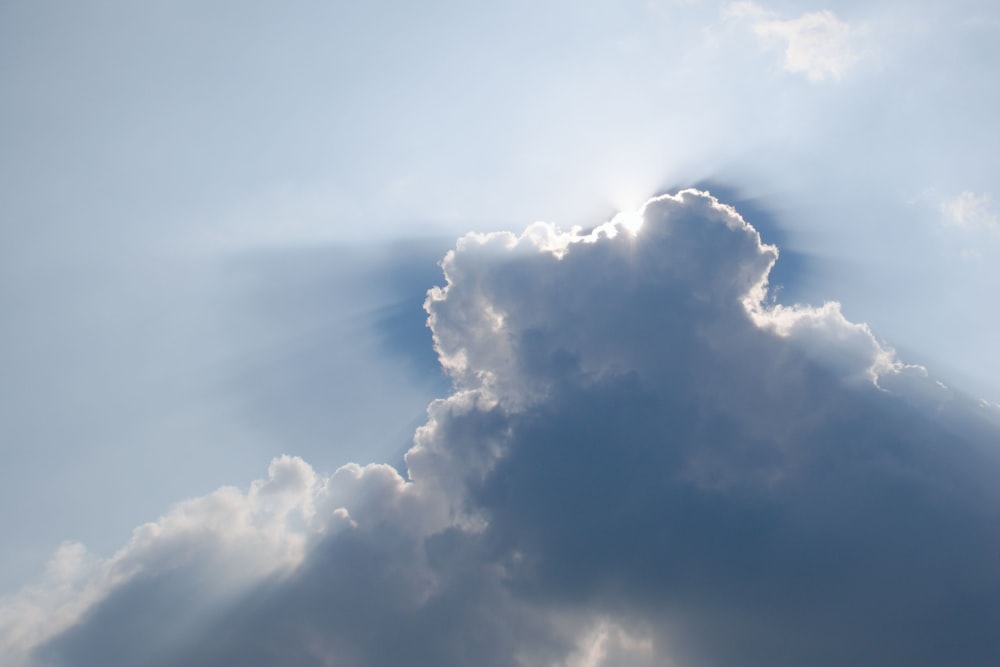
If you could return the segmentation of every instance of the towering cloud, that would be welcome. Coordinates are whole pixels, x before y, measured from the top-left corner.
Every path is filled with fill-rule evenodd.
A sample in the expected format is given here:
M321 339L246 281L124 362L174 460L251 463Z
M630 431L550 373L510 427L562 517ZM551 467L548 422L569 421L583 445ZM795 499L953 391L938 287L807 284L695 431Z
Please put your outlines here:
M563 231L541 223L522 234L467 235L443 261L446 284L430 291L426 305L438 355L453 381L453 394L432 404L406 458L405 476L386 465L346 466L329 476L319 475L301 460L283 457L245 493L230 488L180 505L154 524L142 527L120 554L87 564L78 547L65 547L46 582L5 602L1 617L8 656L36 665L563 665L576 667L606 665L992 665L1000 651L1000 490L1000 427L995 413L932 381L923 369L903 364L863 326L845 320L837 306L779 306L768 299L767 276L779 253L733 210L704 193L687 189L590 230Z

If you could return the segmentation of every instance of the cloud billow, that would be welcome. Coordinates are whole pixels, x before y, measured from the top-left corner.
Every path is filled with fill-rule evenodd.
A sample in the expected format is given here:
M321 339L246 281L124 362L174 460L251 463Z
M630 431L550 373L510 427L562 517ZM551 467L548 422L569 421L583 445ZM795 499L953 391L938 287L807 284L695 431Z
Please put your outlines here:
M407 478L386 465L346 466L330 476L317 475L304 461L283 457L246 493L226 489L188 502L144 529L115 557L61 575L4 604L0 618L8 651L38 665L144 664L157 665L645 665L992 665L1000 651L1000 505L997 415L931 380L923 369L903 364L863 326L846 320L835 303L816 308L769 302L766 278L779 253L732 209L699 191L651 199L639 214L624 214L587 232L534 224L522 234L468 235L442 261L447 285L430 291L426 304L439 358L453 380L453 395L432 404L407 456ZM44 620L46 609L60 609L59 623Z

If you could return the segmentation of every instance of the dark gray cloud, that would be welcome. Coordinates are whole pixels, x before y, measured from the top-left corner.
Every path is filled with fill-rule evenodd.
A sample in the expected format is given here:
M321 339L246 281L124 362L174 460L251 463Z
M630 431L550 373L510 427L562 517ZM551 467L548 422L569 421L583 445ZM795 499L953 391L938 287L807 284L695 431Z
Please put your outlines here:
M469 235L442 262L448 285L430 292L426 305L439 358L455 384L451 397L433 403L407 457L408 479L387 465L346 466L330 476L318 475L301 459L281 458L246 492L226 488L180 505L157 522L138 529L130 544L110 559L86 562L78 547L67 545L51 567L50 580L4 603L2 636L11 655L39 665L469 665L683 665L696 667L832 665L993 665L1000 646L995 630L1000 622L1000 431L996 412L934 382L923 368L905 365L864 326L846 320L835 302L818 308L772 304L766 280L778 254L732 209L696 190L650 200L640 216L626 213L584 235L537 223L522 234Z

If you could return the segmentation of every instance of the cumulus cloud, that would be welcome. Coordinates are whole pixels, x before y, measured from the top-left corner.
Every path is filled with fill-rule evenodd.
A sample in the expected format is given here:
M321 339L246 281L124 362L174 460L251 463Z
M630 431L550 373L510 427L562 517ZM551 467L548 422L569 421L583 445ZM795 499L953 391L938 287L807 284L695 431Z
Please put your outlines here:
M162 577L182 569L192 581L206 576L212 583L187 602L184 623L248 583L293 568L301 562L309 534L334 530L348 518L343 514L325 512L321 521L316 517L317 505L323 496L319 478L304 460L282 456L270 463L267 479L253 482L245 492L226 486L206 496L182 502L158 520L136 528L129 543L112 557L102 560L90 555L81 543L65 543L48 563L45 580L6 601L0 609L2 636L6 648L19 652L71 627L85 611L120 588L145 579ZM145 639L155 645L158 637L150 636Z
M839 79L862 58L857 46L857 30L837 17L832 10L823 10L805 13L795 18L785 19L753 2L743 1L725 6L723 13L726 18L747 22L765 48L783 48L783 66L789 72L803 74L811 81L817 82L827 79Z
M90 559L74 544L56 554L48 580L3 602L1 618L8 660L40 665L557 665L570 667L622 665L783 665L992 664L1000 649L995 629L1000 621L999 425L995 415L902 362L863 325L848 321L837 306L778 305L770 300L766 277L779 256L736 211L702 192L687 190L585 231L535 223L523 233L469 234L442 261L446 284L430 291L425 305L440 361L453 380L453 394L432 404L407 456L405 476L387 465L347 465L331 475L318 474L301 460L283 457L245 492L229 488L180 505L156 522L138 529L130 543L110 559Z

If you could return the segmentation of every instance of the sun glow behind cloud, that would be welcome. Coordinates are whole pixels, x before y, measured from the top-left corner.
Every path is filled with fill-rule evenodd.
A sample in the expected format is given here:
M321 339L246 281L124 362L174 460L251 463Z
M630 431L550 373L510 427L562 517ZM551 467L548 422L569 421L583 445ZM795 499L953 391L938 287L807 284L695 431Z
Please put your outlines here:
M620 226L634 236L639 233L643 225L644 220L643 209L621 211L612 218L611 225Z
M635 211L650 194L710 182L784 253L768 285L740 300L774 344L772 362L784 370L823 368L848 384L877 392L876 404L909 395L930 414L956 415L966 405L950 387L973 389L988 412L999 402L995 294L1000 293L996 118L997 8L984 0L853 3L849 4L658 2L427 4L314 3L290 13L276 5L256 6L236 17L222 4L119 12L108 3L13 3L0 24L0 80L10 102L0 107L0 220L0 297L5 315L1 338L3 452L18 466L1 493L6 529L0 572L7 590L48 575L36 602L58 588L73 604L10 615L52 628L97 599L87 630L116 627L113 609L130 594L160 601L158 583L144 580L104 588L96 573L130 529L180 499L232 482L243 490L205 496L256 512L245 483L283 450L309 460L322 484L343 460L395 460L432 397L444 395L430 351L414 365L404 348L430 349L419 306L448 240L426 253L410 252L423 238L477 231L455 255L452 317L438 322L442 333L463 316L483 326L472 333L523 365L521 396L540 386L569 388L575 364L595 363L595 356L548 349L543 342L563 331L558 324L499 301L505 292L546 294L557 274L546 262L554 256L603 277L535 303L538 311L560 312L596 337L626 337L683 288L588 321L559 300L613 304L636 296L614 290L635 280L649 230L627 213L585 233L617 211ZM602 610L556 624L559 660L571 651L613 664L622 637L650 637L650 626ZM726 399L734 410L710 425L675 420L717 444L732 439L727 423L766 437L772 430L753 402L784 384L765 367ZM595 434L635 404L620 397L650 397L626 383L601 395L556 396L591 406ZM744 481L709 442L685 471L708 486L730 490ZM792 465L777 471L756 460L798 448L753 449L734 467L769 479L814 479ZM460 441L488 419L482 393L444 418ZM818 419L844 401L804 401L825 382L808 370L797 393L778 394ZM654 345L636 341L646 366L657 367L685 329L666 317ZM474 335L455 356L485 388L510 368L479 362ZM727 339L697 318L718 349L763 354L732 321ZM536 467L602 483L570 450L564 459ZM703 398L719 386L704 367L691 366L685 396ZM712 275L695 284L691 317L710 315ZM476 279L494 290L485 306L455 304ZM966 600L953 606L955 618L992 618L989 604ZM461 586L447 575L459 558L429 571L454 601ZM364 557L337 555L348 570L391 552L371 542ZM312 535L288 552L321 570ZM43 576L40 565L62 539L83 539L93 554L70 542ZM537 488L516 469L509 487L490 479L512 497ZM490 567L539 566L522 544L519 558L490 560ZM629 250L619 273L605 261L615 239ZM551 416L548 444L564 433L589 434ZM190 520L192 530L225 531L206 512ZM183 533L169 510L157 546ZM890 482L874 504L908 495ZM145 613L171 626L167 603ZM524 273L501 270L514 248ZM602 557L600 546L581 538L579 552ZM369 474L360 468L338 476L337 486ZM541 219L527 234L492 235ZM328 590L344 595L351 582L324 580ZM461 552L454 542L415 558ZM906 624L906 609L873 625ZM528 521L551 505L519 508ZM371 525L353 513L351 536ZM721 250L704 263L719 268L728 255ZM924 554L922 546L903 559L903 570ZM664 665L664 647L656 642L653 664ZM572 520L539 527L556 535ZM879 451L885 461L899 462L899 450ZM608 475L627 464L604 458ZM474 271L475 256L497 274ZM319 620L317 636L337 635ZM689 494L664 499L687 506ZM753 551L734 539L735 554ZM887 519L883 535L901 531ZM630 431L613 434L628 447Z

